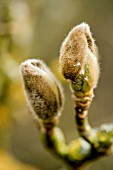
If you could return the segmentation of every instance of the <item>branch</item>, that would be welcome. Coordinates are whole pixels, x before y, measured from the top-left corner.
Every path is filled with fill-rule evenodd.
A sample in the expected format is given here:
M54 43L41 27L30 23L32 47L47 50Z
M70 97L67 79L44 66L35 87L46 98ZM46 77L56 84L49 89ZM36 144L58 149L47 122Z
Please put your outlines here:
M60 84L50 70L42 61L34 59L28 60L21 64L21 68L22 80L28 104L30 108L40 132L42 137L42 141L45 146L53 153L62 160L74 170L78 170L88 163L106 155L113 154L113 124L102 125L98 128L92 128L88 121L88 111L92 101L94 95L93 92L97 85L99 76L99 68L98 59L97 48L91 34L90 29L88 25L83 23L72 29L67 37L64 41L61 47L60 54L60 70L64 77L70 81L72 94L74 102L75 114L75 118L77 127L79 134L79 138L66 144L64 136L62 131L58 126L58 122L61 115L64 101L64 97L62 88Z

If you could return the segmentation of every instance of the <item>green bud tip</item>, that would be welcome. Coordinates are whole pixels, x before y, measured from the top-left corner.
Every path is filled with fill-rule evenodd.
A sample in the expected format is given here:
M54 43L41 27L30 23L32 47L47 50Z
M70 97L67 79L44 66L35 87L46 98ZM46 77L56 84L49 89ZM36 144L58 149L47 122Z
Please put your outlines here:
M41 60L33 59L29 59L21 64L21 73L24 87L27 100L28 104L30 107L30 109L37 120L41 120L44 122L50 122L59 117L62 109L63 103L63 94L62 89L59 83L56 79L55 77L49 69Z

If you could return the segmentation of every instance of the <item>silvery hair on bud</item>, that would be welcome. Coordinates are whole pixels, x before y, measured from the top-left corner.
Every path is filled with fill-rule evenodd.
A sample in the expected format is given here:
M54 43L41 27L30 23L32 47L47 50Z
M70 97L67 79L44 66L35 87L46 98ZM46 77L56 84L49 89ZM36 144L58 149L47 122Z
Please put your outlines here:
M81 24L75 27L71 30L66 38L62 44L60 51L60 60L59 58L60 66L60 71L66 79L71 79L69 80L75 81L76 75L83 69L84 65L87 61L86 62L87 58L89 61L88 56L92 55L91 56L90 59L93 64L92 60L96 60L94 62L96 61L96 66L95 64L94 69L96 69L96 80L99 76L99 69L97 55L97 48L95 44L94 40L92 37L90 30L89 25L85 23L81 23ZM95 71L93 70L92 70L94 74L95 74ZM93 55L93 59L91 59L92 57Z
M24 87L27 100L31 110L37 120L40 120L48 122L52 120L56 117L60 116L60 113L62 109L63 101L63 96L62 89L59 83L56 79L55 77L46 65L40 60L35 59L31 59L26 61L21 64L21 73Z

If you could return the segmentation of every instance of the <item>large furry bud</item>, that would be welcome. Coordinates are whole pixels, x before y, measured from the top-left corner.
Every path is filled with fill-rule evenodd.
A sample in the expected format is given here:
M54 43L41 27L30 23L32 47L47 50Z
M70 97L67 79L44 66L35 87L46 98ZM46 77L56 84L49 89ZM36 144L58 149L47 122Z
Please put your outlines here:
M24 87L27 99L29 105L31 110L35 116L38 120L42 120L42 122L50 122L59 117L60 115L63 103L63 98L62 89L59 83L49 69L42 61L34 59L31 59L26 61L21 64L21 70Z
M66 79L72 80L71 81L76 85L74 85L76 92L77 90L80 91L85 92L90 89L93 88L95 88L97 84L99 76L99 66L98 61L97 48L91 34L88 24L83 23L75 27L71 30L61 46L59 64L60 62L60 71Z

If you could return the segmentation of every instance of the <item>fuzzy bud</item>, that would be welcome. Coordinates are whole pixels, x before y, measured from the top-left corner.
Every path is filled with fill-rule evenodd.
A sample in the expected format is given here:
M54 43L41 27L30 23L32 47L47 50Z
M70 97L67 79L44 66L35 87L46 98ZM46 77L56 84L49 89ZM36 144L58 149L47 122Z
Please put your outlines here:
M97 53L97 48L91 34L88 24L84 23L81 24L75 27L71 30L66 38L63 43L60 50L60 57L59 61L60 65L60 71L63 75L65 78L70 80L76 84L75 86L81 91L83 88L85 92L86 91L92 88L95 88L97 84L99 76L99 67ZM84 84L84 89L83 87ZM85 81L85 85L84 83Z
M27 99L29 105L32 112L37 119L42 121L43 122L50 122L59 117L60 115L63 103L63 98L62 89L59 83L49 69L42 61L34 59L31 59L26 61L21 64L21 70L22 76L25 92Z

